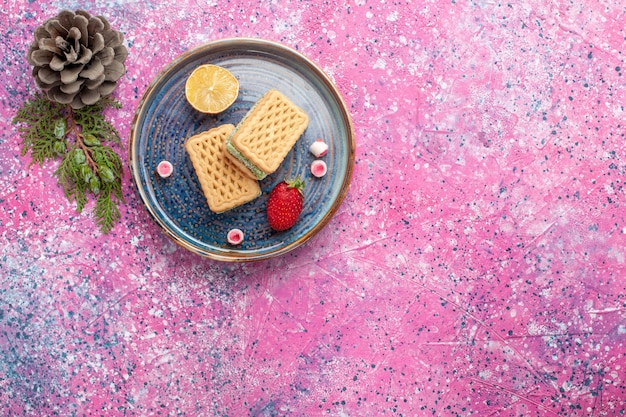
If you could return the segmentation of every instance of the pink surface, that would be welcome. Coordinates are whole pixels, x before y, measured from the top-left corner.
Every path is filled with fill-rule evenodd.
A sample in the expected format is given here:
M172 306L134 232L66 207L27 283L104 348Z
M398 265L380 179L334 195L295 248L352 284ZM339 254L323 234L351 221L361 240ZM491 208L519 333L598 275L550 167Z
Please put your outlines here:
M250 36L279 41L309 56L334 79L352 113L358 147L353 183L342 207L326 228L304 246L278 259L248 264L224 264L201 258L173 244L150 219L135 192L127 168L123 182L126 201L121 224L101 237L88 209L79 216L52 179L53 165L27 167L31 157L20 157L21 142L10 120L27 95L36 90L24 57L35 27L64 8L78 8L75 1L9 2L0 14L2 93L0 152L0 407L6 415L371 416L618 416L626 414L625 144L625 8L623 2L593 1L444 2L336 1L266 2L80 1L89 12L105 15L125 35L129 53L126 73L115 94L124 107L109 114L127 146L132 114L151 79L173 58L197 44L225 37Z

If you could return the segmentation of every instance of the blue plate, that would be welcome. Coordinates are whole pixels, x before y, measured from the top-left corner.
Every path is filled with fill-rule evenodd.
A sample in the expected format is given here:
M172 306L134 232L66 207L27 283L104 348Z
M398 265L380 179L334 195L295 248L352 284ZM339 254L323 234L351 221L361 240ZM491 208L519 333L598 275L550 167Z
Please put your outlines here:
M222 261L249 261L265 259L283 254L305 243L328 223L346 195L353 171L355 152L354 132L348 110L336 87L323 71L303 55L278 43L258 39L236 38L215 41L187 51L165 67L150 85L139 103L132 122L129 150L131 173L140 197L148 212L169 237L182 246L198 254ZM268 90L274 88L278 89L306 112L310 119L308 127L277 171L260 182L262 195L255 200L225 213L217 214L210 211L184 146L186 139L198 133L225 123L237 124L256 101ZM240 88L238 98L230 108L217 115L207 115L194 110L187 102L184 91L186 79L197 66L208 63L225 67L239 80ZM304 210L296 225L285 232L274 232L267 223L265 207L269 193L278 182L298 175L306 181ZM314 178L309 169L315 158L309 151L310 143L321 137L329 146L329 153L322 158L327 163L328 173L323 178ZM172 176L164 179L156 175L156 165L163 160L169 160L175 168ZM239 228L246 234L243 243L237 246L228 244L226 236L231 228Z

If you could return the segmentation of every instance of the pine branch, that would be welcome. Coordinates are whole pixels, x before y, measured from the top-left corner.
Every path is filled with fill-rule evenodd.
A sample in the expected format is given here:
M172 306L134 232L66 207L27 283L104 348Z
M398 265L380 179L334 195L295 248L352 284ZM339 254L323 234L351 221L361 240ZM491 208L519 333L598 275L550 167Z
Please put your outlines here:
M104 98L94 105L75 110L70 107L52 101L42 94L37 94L20 108L12 122L20 125L18 131L22 137L22 156L30 152L32 157L31 165L36 162L41 165L49 160L62 159L54 173L68 201L75 201L77 211L82 212L89 199L89 195L96 199L93 215L102 233L108 233L121 217L118 205L124 202L121 184L123 173L123 164L119 156L107 142L121 146L121 140L117 131L106 119L103 114L107 107L121 108L120 103L109 98Z
M117 197L121 196L121 187L119 193L116 189L115 183L108 183L100 193L94 211L94 215L102 233L108 233L111 229L119 220L121 216L118 206L120 199Z
M46 161L56 158L59 154L54 148L57 138L54 130L50 128L55 125L58 120L63 120L64 116L63 112L64 106L49 100L44 94L37 94L35 97L24 103L23 107L19 109L12 123L22 125L17 129L23 139L21 154L23 157L31 150L32 161L30 165L37 163L41 166ZM60 149L59 144L56 148Z

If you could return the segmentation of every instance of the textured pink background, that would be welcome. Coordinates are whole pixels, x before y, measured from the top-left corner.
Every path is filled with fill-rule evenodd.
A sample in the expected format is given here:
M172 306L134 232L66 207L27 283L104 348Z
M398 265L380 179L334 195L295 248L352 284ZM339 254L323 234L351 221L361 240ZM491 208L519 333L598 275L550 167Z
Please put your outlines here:
M2 4L0 143L0 403L3 415L374 416L618 416L626 414L626 218L625 202L626 5L623 1L391 1L387 0L258 2L252 1L9 1ZM250 36L276 40L307 54L333 78L351 111L358 145L353 183L337 215L321 233L296 251L273 260L247 264L222 264L193 255L169 241L149 218L125 172L123 220L107 237L99 234L88 209L79 216L52 179L54 164L27 168L31 157L20 157L21 142L10 122L20 104L36 89L24 57L35 27L64 8L79 8L105 15L124 34L129 48L128 69L115 94L124 107L109 114L127 146L132 115L149 82L172 59L192 46L223 37Z

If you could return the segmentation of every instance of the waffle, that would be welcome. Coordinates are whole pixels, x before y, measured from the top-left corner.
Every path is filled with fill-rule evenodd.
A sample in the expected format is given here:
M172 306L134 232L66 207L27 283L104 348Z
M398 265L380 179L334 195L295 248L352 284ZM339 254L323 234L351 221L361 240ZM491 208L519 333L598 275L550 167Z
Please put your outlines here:
M226 157L225 144L226 138L234 129L233 124L226 124L195 135L188 139L185 144L185 148L191 160L209 207L213 212L220 213L251 201L260 195L261 191L258 182L245 175Z
M308 115L285 96L277 90L271 90L258 100L227 139L228 156L234 162L250 177L259 180L276 171L286 156L307 127L309 120Z

